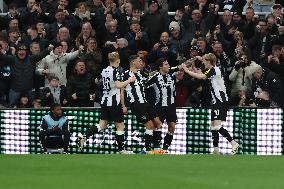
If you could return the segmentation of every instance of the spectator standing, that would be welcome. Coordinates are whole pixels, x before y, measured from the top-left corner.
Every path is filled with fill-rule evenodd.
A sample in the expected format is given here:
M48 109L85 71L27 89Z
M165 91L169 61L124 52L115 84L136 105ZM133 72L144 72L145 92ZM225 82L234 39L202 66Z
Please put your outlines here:
M65 106L67 105L66 92L66 88L64 85L60 85L59 82L59 78L55 76L52 76L48 78L49 82L49 85L41 90L41 102L42 106L46 107L50 107L54 104L62 104L60 105Z
M100 75L103 68L102 59L102 53L98 46L96 39L91 37L92 38L88 38L88 41L87 39L85 49L79 56L79 58L83 60L85 62L88 72L93 75L94 78L100 78Z
M92 18L91 17L91 13L85 2L81 2L77 3L74 14L75 17L78 21L80 24L81 25L86 22L90 22Z
M157 0L149 0L148 3L148 9L143 16L143 26L144 30L149 36L150 41L150 45L152 46L156 43L159 42L160 37L162 33L163 32L168 30L169 18L167 12L159 8L159 5Z
M61 9L56 9L54 17L55 17L55 21L47 25L46 30L46 37L49 41L50 40L56 39L57 34L60 28L65 27L69 29L71 38L72 38L77 35L76 34L77 29L80 27L79 23L74 17L74 16L69 14L68 11Z
M53 76L54 76L58 77L61 85L66 85L67 81L66 74L66 69L68 62L79 56L79 51L83 50L82 46L79 50L69 53L63 53L63 47L61 43L57 42L55 43L54 44L54 50L48 55L44 58L41 61L37 66L36 71L36 73L41 75L45 75L45 86L49 85L48 84L48 77Z
M257 98L257 97L261 91L266 91L268 94L271 100L278 104L279 106L283 106L283 84L278 75L271 71L266 69L261 68L263 67L258 67L258 68L254 73L254 77L252 81L252 97Z
M84 22L86 23L82 24L81 32L79 34L76 39L76 43L77 45L78 46L82 45L85 46L87 41L88 41L88 39L92 37L94 38L95 36L95 31L94 31L90 22Z
M168 32L163 32L160 37L160 42L155 44L153 47L153 48L149 55L149 62L156 62L159 58L163 58L167 59L171 67L173 67L177 65L177 54L176 47L172 44L171 44L169 40L169 36ZM158 68L157 64L156 66L155 64L154 69L157 70Z
M38 19L43 20L44 20L45 23L47 23L49 22L49 18L48 17L42 9L41 10L41 5L35 0L27 0L27 4L26 8L21 10L20 13L20 18L22 25L23 30L27 30L28 26L35 25Z
M235 98L238 94L238 93L242 88L247 94L251 94L252 85L253 75L255 72L260 66L253 61L252 62L248 56L249 55L243 54L239 60L235 62L235 64L233 69L229 76L229 78L232 83L231 98Z
M187 32L183 31L182 30L178 22L174 21L172 21L169 26L170 35L170 39L169 40L170 44L171 44L176 47L177 55L178 60L182 61L185 57L188 51L189 51L190 45L189 36Z
M91 74L87 72L85 62L79 59L76 63L75 67L74 74L68 78L66 89L67 94L67 98L70 105L74 107L94 107L94 100L97 98L95 92L96 94L96 88L95 79Z
M142 50L149 51L150 47L150 42L147 33L142 30L141 31L141 26L139 20L135 17L133 18L132 19L130 25L130 29L125 36L126 40L127 38L129 48L132 52L137 53L137 52Z
M21 94L26 93L28 96L30 101L32 101L33 97L32 91L33 87L33 83L34 75L35 64L41 60L49 51L49 50L42 51L39 55L28 56L28 54L27 50L28 50L27 46L23 45L24 44L19 44L17 47L15 57L13 56L3 55L0 57L0 61L4 61L11 65L11 88L9 92L9 105L11 106L15 105Z

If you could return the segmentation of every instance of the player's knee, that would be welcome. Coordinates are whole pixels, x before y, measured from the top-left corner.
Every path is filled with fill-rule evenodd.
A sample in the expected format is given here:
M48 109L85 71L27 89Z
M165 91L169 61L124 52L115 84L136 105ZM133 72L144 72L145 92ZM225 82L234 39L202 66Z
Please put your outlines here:
M215 126L210 126L211 131L215 131L214 130L218 131L221 127L221 125L216 125L218 126L213 125Z
M150 120L145 123L145 127L150 130L154 130L154 125L152 121Z
M175 126L169 126L168 128L168 132L174 134L175 130Z
M120 123L115 123L117 130L118 131L124 131L124 123L122 122Z
M107 127L107 123L100 123L99 126L101 130L108 128Z
M154 118L154 122L157 127L158 128L162 128L162 123L159 118L155 117L157 118Z
M175 122L167 122L168 126L168 132L170 133L174 133L175 129Z
M156 127L156 129L162 129L162 124L157 124Z

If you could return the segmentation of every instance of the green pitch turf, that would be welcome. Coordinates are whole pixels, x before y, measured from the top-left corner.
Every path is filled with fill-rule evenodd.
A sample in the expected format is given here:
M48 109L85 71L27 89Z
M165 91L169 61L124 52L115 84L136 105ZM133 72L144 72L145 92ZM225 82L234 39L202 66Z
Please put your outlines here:
M226 189L284 189L284 156L255 156L251 155L235 156L191 155L180 155L176 156L172 155L0 155L0 188L3 189L104 189Z

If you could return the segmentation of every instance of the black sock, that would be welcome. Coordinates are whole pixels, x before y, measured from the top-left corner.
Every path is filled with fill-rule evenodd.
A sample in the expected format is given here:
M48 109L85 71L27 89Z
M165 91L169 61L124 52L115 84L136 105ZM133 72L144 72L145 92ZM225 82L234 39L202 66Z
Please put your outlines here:
M152 149L153 135L150 135L145 133L145 137L144 135L145 139L145 145L146 151L151 151Z
M86 135L86 139L88 139L88 138L96 133L98 133L98 129L97 126L92 126L87 130Z
M231 136L227 130L225 128L221 127L219 130L219 133L224 137L230 142L233 140Z
M121 135L116 134L115 137L116 137L116 141L118 146L118 151L120 151L124 150L124 135L125 134Z
M167 133L164 139L163 149L166 150L168 150L169 146L170 146L173 139L173 135L168 133Z
M213 145L214 147L218 147L219 141L219 135L218 130L211 130L212 135Z
M162 140L162 136L160 135L162 135L162 131L153 131L153 142L154 148L160 148L161 140Z
M46 137L47 133L46 135L47 131L41 130L43 131L40 131L39 135L39 139L40 139L43 150L45 153L47 151L46 146Z
M64 151L67 152L68 150L70 139L71 135L69 131L65 130L63 132L64 137L63 142L64 140Z

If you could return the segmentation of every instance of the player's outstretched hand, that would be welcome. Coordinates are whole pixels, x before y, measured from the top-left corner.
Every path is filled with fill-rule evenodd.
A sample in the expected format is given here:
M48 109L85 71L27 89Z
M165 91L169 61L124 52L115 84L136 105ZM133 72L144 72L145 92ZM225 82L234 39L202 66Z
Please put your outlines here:
M203 61L203 58L200 56L196 56L196 57L199 61Z
M186 65L187 64L182 63L184 64L181 64L181 66L182 70L186 72L187 70L188 72L188 69Z
M179 70L179 71L183 71L184 69L184 67L188 66L184 63L183 63L178 66Z
M129 82L134 82L136 79L137 78L133 76L128 78Z

